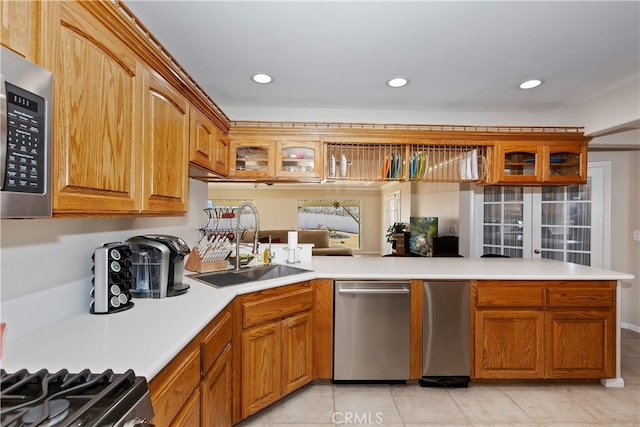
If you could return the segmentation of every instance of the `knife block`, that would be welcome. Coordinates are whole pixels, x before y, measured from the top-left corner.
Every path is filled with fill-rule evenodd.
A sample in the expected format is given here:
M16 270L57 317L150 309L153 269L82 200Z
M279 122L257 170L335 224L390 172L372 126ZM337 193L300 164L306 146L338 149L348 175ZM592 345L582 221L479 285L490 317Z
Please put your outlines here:
M194 271L200 273L222 270L226 270L228 267L228 260L222 260L207 262L203 262L197 250L197 248L193 248L185 264L184 268L190 271Z

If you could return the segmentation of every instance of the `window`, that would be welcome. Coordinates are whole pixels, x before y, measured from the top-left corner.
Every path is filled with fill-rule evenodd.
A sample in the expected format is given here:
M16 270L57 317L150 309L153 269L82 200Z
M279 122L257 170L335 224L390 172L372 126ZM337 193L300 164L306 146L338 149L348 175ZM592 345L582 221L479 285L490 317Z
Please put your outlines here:
M356 200L332 200L302 199L298 201L298 228L312 230L328 230L330 235L330 246L335 247L348 247L354 249L360 249L360 201Z

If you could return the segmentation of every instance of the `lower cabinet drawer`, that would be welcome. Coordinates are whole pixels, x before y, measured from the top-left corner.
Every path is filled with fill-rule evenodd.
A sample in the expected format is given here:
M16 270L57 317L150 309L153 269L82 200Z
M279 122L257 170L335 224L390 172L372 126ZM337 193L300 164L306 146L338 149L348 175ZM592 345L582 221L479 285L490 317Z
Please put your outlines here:
M542 287L534 285L530 287L519 286L521 287L503 286L477 287L476 306L480 308L496 308L503 307L526 308L539 308L543 307L544 301L544 291Z
M243 328L246 328L266 323L267 322L280 319L299 312L311 310L313 303L313 293L309 282L260 291L249 295L242 300L242 312Z
M613 289L598 289L554 288L547 289L547 307L554 308L564 307L568 308L572 307L591 308L599 307L604 308L613 307L615 295Z
M153 424L160 426L169 426L194 391L199 386L200 380L200 351L197 347L184 354L180 354L149 383L150 394L155 414L153 420Z

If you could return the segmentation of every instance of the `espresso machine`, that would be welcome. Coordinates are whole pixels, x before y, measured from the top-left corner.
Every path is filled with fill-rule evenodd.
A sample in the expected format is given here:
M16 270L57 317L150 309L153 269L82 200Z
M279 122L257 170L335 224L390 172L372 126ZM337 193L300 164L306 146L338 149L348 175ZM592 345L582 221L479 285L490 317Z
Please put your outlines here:
M162 298L180 295L187 292L189 285L183 283L184 265L184 257L190 253L190 249L184 240L179 237L167 235L142 235L129 238L126 243L131 249L132 264L131 268L134 279L130 294L135 298Z

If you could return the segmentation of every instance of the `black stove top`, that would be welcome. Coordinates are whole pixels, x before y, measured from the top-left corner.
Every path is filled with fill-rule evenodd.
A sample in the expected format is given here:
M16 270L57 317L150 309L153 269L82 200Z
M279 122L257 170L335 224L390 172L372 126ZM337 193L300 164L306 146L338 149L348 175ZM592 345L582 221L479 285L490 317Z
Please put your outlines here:
M23 370L9 374L0 369L0 424L4 427L58 426L62 427L81 426L85 427L122 426L127 422L137 421L137 425L143 425L154 416L148 392L147 380L143 377L136 377L133 371L129 370L122 374L114 374L110 369L96 375L87 370L71 375L66 369L53 373L43 370L33 373Z

